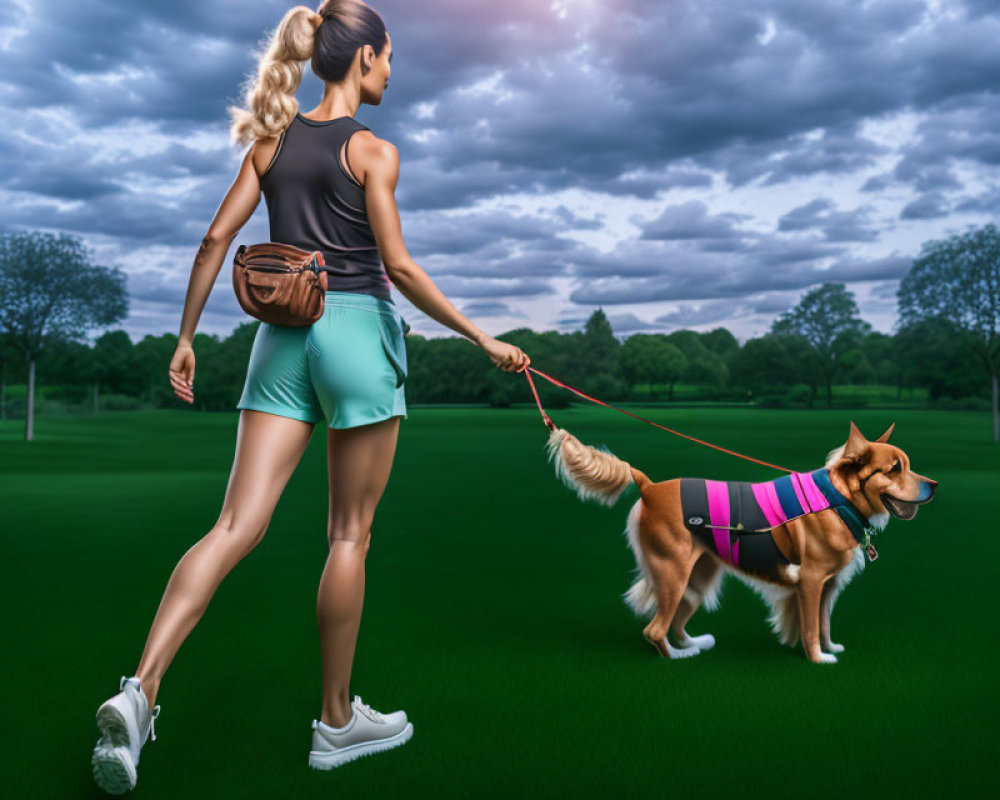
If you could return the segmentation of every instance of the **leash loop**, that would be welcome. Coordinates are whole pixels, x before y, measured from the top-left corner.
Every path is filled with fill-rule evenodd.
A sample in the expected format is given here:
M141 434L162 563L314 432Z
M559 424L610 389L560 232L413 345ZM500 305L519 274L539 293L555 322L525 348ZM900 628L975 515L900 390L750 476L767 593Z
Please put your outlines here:
M528 365L524 365L516 371L520 372L524 372L545 425L550 431L555 428L555 424L544 410L540 401L539 396L529 372L532 369Z
M541 402L530 373L533 372L547 380L551 383L566 389L593 402L615 410L681 437L734 456L782 471L790 473L796 472L794 470L751 457L740 453L682 433L610 404L593 397L548 375L528 365L524 365L516 371L525 374L544 423L550 431L556 426L543 408Z

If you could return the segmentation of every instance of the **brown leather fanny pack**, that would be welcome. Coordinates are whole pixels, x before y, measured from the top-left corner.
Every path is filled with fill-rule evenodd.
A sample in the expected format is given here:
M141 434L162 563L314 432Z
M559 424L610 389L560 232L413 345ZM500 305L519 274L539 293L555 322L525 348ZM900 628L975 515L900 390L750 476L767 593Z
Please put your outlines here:
M299 327L311 325L322 316L328 283L326 262L321 251L308 251L292 245L274 242L249 245L240 245L236 252L233 263L233 285L238 301L246 313L270 324Z

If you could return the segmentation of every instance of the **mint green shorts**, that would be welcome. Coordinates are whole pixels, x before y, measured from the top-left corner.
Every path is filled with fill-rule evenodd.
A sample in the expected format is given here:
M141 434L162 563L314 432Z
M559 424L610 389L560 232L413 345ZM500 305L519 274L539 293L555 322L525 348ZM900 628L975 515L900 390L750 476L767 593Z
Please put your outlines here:
M253 343L245 384L236 409L252 409L313 423L328 419L330 428L349 428L381 421L398 415L406 417L404 382L408 371L404 335L409 328L392 301L361 293L329 291L325 294L323 315L313 325L297 327L260 323Z

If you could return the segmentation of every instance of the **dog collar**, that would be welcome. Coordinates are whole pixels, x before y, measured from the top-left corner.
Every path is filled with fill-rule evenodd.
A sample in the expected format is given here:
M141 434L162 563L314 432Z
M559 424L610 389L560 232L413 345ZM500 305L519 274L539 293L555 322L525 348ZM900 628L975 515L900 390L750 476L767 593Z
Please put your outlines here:
M820 468L811 473L814 481L829 503L846 525L857 542L865 547L871 561L877 557L877 552L869 539L877 530L852 502L833 485L827 468Z

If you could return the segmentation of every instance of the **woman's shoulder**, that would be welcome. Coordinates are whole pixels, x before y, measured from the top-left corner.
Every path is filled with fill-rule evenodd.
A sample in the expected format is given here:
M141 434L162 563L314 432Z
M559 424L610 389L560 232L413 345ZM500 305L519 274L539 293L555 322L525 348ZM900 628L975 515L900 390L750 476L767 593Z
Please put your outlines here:
M366 183L366 176L371 171L394 171L398 169L399 160L398 151L394 144L386 138L380 137L366 127L358 129L351 137L350 152L350 163L356 171L362 173L358 176L362 183Z
M248 155L259 178L266 174L276 155L284 133L272 136L257 138L251 146Z

